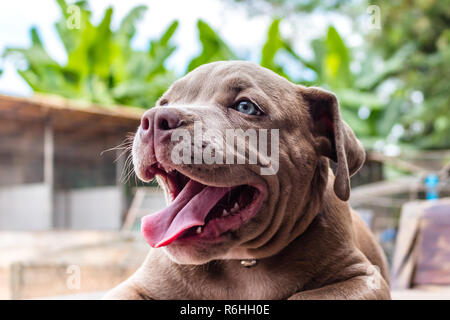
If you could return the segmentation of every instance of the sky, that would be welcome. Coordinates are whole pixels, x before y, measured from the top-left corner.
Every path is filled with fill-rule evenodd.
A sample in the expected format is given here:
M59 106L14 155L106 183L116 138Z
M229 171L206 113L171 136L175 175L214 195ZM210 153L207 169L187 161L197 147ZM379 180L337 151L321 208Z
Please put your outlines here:
M179 47L168 61L168 66L181 75L184 71L188 61L198 53L200 49L196 31L196 23L198 19L202 19L212 26L239 56L243 56L252 61L258 62L260 49L264 43L267 30L272 20L270 16L250 16L242 5L235 4L229 0L157 0L142 1L136 0L91 0L89 3L92 10L94 22L99 22L106 8L111 5L114 9L113 22L113 28L117 26L129 10L137 5L144 4L148 6L148 11L137 26L137 33L133 42L133 46L140 49L147 48L150 39L157 38L174 19L179 20L180 25L174 37L174 43ZM65 52L54 27L54 22L60 18L60 12L55 0L14 0L12 1L0 1L0 54L7 47L24 47L30 44L29 30L31 26L36 26L50 55L59 62L64 63L66 59ZM311 55L307 44L309 40L320 35L329 24L333 24L341 34L355 44L359 41L352 32L350 22L343 17L333 13L323 14L317 13L290 24L280 24L283 35L296 39L296 51L305 56ZM17 73L11 61L2 61L0 65L4 72L0 79L0 93L21 96L30 96L33 92Z

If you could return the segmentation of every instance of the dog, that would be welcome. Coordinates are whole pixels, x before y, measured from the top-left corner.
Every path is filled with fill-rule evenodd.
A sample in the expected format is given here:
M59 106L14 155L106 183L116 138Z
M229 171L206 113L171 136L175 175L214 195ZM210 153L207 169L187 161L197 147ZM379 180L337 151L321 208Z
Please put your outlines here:
M295 84L269 70L251 62L239 61L221 61L200 66L173 84L157 102L156 106L145 112L133 142L132 154L135 173L141 181L150 182L155 176L164 190L170 204L165 210L142 218L142 233L152 247L142 266L128 279L107 293L104 299L390 299L387 262L382 250L369 230L347 202L350 194L350 178L362 165L365 159L365 151L350 128L341 118L337 99L334 94L318 87L307 87ZM180 142L172 137L178 129L193 135L196 123L223 135L229 129L278 131L278 165L259 150L257 163L198 163L192 155L183 162L175 163L173 155ZM198 148L202 151L216 144L220 139L204 139ZM245 158L251 154L250 143L245 143ZM272 174L261 174L261 170L276 167ZM333 174L329 160L336 164ZM182 148L195 145L188 142ZM269 146L276 144L271 139Z

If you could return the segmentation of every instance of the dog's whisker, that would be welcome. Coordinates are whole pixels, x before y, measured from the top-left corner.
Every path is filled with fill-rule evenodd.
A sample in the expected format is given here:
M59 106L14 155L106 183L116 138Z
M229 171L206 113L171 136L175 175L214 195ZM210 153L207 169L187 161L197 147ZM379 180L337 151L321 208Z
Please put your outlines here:
M102 151L101 150L100 155L101 157L104 153L119 150L126 150L130 148L132 144L132 141L129 141L129 140L127 137L123 142L116 146Z
M116 162L128 152L130 151L127 149L125 150L124 150L115 158L114 162Z
M121 179L120 179L122 183L128 183L129 180L134 171L131 164L132 164L132 156L133 155L129 154L126 159L123 166L121 175Z

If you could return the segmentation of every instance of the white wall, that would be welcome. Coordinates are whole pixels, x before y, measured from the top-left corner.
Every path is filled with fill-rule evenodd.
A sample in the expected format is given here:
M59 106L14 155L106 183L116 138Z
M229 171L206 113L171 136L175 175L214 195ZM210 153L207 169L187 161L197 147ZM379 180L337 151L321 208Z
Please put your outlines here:
M116 186L109 187L99 187L78 189L62 192L55 193L55 220L56 226L71 229L87 229L104 230L119 229L122 224L122 214L124 207L123 195L120 187Z
M32 231L49 230L55 227L62 229L105 230L118 230L122 225L122 215L124 211L124 196L120 186L113 186L78 189L63 192L59 191L54 194L53 204L54 215L52 211L52 197L49 186L43 184L29 184L16 186L0 187L0 230L28 230ZM155 194L154 199L150 196L147 200L147 211L150 202L150 211L156 211L165 205L161 194Z
M51 192L49 186L42 184L28 184L24 185L3 187L0 188L0 230L46 230L52 228L51 199Z

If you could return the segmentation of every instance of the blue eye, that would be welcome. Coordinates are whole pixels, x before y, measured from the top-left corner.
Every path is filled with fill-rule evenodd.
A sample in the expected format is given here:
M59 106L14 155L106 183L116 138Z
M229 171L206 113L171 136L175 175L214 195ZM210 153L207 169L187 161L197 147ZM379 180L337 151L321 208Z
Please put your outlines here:
M240 102L233 108L237 111L248 115L262 115L262 113L256 105L249 101L245 100Z

